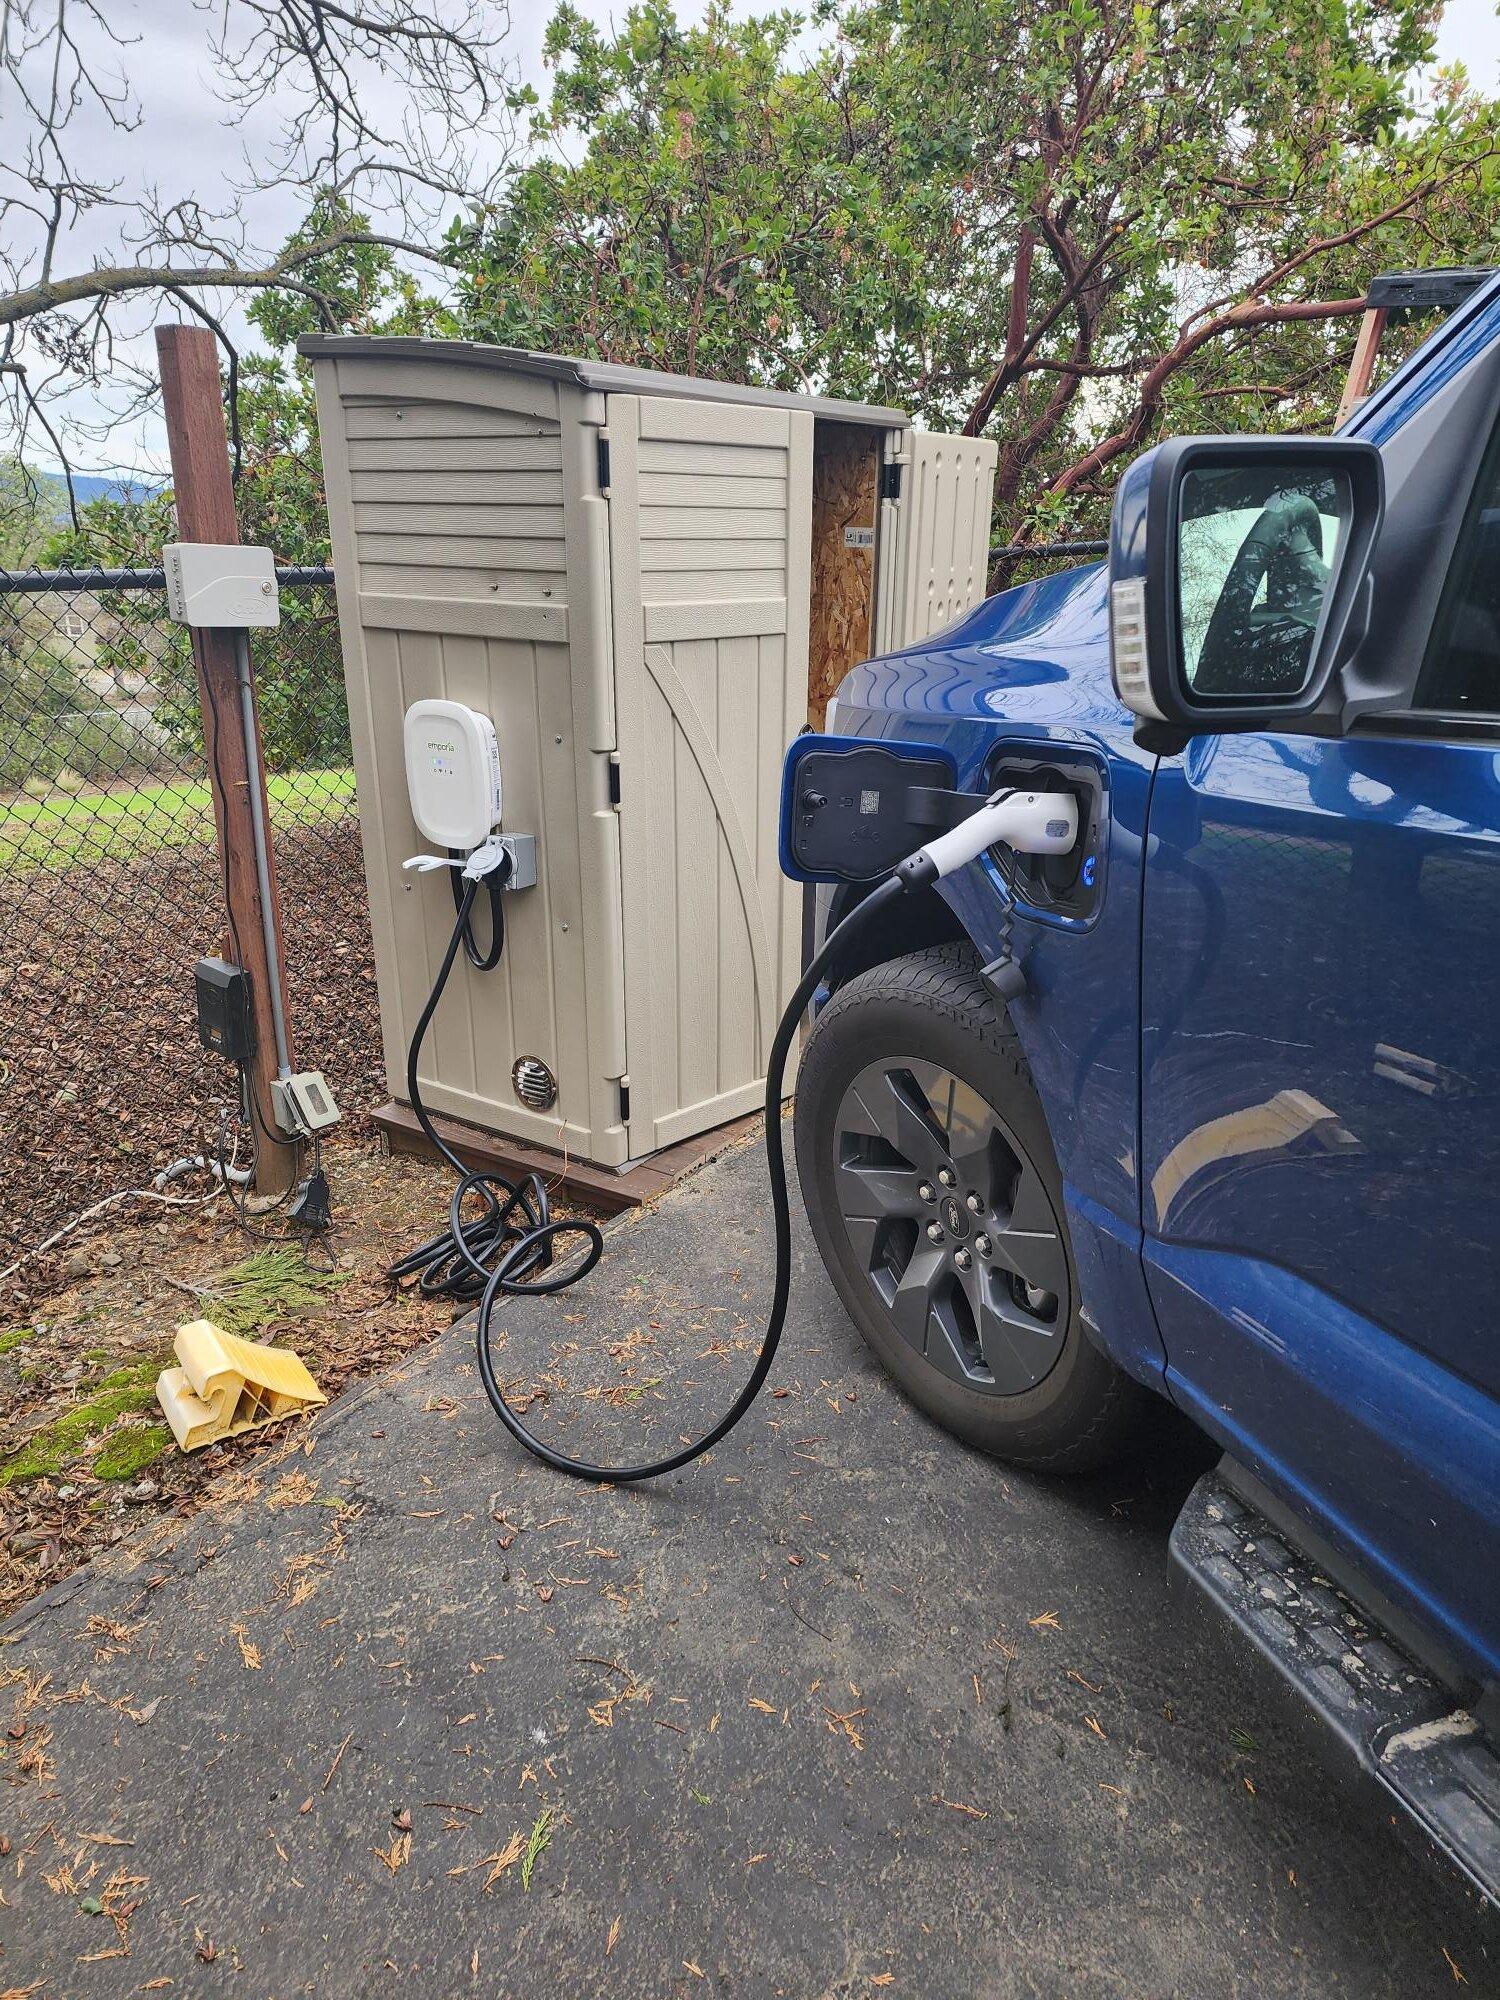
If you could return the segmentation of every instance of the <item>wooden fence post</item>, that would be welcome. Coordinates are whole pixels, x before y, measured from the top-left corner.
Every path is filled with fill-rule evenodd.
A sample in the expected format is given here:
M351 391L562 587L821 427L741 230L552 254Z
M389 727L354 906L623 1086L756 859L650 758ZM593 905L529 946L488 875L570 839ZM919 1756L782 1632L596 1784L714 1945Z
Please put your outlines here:
M238 680L235 637L229 630L193 628L191 635L227 906L226 956L249 972L255 1048L248 1070L255 1131L256 1192L282 1195L294 1182L297 1160L295 1144L267 1137L277 1131L270 1088L278 1069L264 924L255 860L250 785L259 787L264 825L270 828L257 713L254 742L247 741ZM171 325L155 329L180 540L191 543L236 544L240 543L214 334L206 327ZM278 938L283 934L274 858L269 856L272 916ZM285 1017L288 1002L282 977L281 1005Z

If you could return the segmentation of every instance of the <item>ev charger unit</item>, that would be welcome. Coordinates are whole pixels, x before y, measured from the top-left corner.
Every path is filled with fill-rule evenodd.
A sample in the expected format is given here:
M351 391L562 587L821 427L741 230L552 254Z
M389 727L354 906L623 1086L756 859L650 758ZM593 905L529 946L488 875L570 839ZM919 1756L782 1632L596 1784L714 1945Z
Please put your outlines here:
M759 1108L776 1022L802 971L802 893L777 867L782 754L852 667L875 653L916 642L983 598L996 445L917 432L901 411L459 342L314 335L301 341L315 378L388 1086L390 1126L406 1125L408 1050L451 936L458 859L488 812L489 741L445 729L459 708L493 724L504 785L504 888L492 876L422 1047L418 1086L430 1109L509 1139L615 1169ZM488 974L486 901L500 893L507 944Z
M403 725L406 775L413 818L419 829L431 842L467 853L481 846L501 820L502 786L498 737L491 719L453 700L429 699L416 702L407 710Z

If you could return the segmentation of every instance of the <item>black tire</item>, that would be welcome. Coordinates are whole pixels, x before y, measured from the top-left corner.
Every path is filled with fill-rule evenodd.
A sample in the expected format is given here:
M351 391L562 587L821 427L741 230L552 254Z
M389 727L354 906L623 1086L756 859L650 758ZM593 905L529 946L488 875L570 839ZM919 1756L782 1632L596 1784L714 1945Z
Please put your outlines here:
M1091 1469L1117 1454L1149 1406L1149 1397L1104 1355L1083 1329L1057 1159L1017 1037L980 977L977 955L966 945L946 944L883 964L854 977L827 1004L806 1044L796 1086L795 1147L802 1194L823 1261L853 1324L913 1403L949 1432L994 1456L1055 1473ZM924 1114L920 1123L944 1145L956 1180L950 1194L927 1172L913 1190L909 1167L928 1141L906 1113L931 1107L918 1077L942 1081L949 1126ZM1022 1190L1031 1220L1051 1212L1056 1240L1045 1245L1055 1292L1015 1271L999 1247L1042 1244L1050 1226L1015 1227ZM968 1146L979 1126L976 1099L995 1117L979 1152ZM925 1313L922 1350L900 1330L892 1300L908 1326ZM1010 1228L989 1225L990 1189L979 1184L984 1171L1011 1196L995 1195L992 1213ZM963 1272L948 1268L963 1248L970 1254ZM929 1211L917 1204L930 1186L938 1198ZM900 1210L872 1221L863 1206ZM987 1245L983 1271L970 1246ZM864 1188L893 1191L860 1201ZM879 1097L874 1117L863 1115L872 1095ZM884 1087L899 1107L892 1118Z

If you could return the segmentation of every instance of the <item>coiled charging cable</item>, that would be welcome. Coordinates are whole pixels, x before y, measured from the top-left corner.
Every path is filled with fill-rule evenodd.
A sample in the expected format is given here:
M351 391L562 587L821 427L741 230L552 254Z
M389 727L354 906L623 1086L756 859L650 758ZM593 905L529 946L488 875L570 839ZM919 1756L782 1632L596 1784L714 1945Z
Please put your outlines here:
M603 1237L596 1224L586 1220L552 1219L545 1182L534 1172L515 1182L494 1171L469 1169L438 1132L422 1099L417 1066L427 1032L461 947L480 970L498 965L505 941L500 895L492 895L493 929L489 951L478 952L470 922L482 877L464 878L453 930L432 989L412 1036L407 1065L407 1095L424 1134L458 1178L450 1203L448 1229L424 1241L389 1267L389 1276L399 1284L415 1277L422 1294L467 1304L480 1299L484 1327L496 1296L556 1292L586 1276L602 1255ZM558 1273L551 1271L559 1238L580 1235L588 1245L584 1259ZM480 1211L465 1219L464 1208L477 1196ZM507 863L490 875L503 877Z
M413 1111L431 1143L460 1177L450 1204L448 1231L429 1240L390 1268L397 1280L419 1273L421 1291L478 1304L476 1335L479 1372L487 1396L501 1423L531 1454L558 1472L594 1482L625 1483L655 1478L683 1468L715 1446L744 1417L766 1380L782 1337L791 1288L791 1222L782 1134L782 1101L786 1064L797 1029L828 967L855 937L906 892L926 887L1001 842L1031 853L1066 852L1077 838L1077 803L1067 794L997 792L969 817L907 858L835 927L808 965L778 1024L767 1061L764 1144L772 1206L775 1264L771 1304L756 1359L746 1383L724 1414L700 1437L662 1457L624 1466L605 1466L558 1451L530 1430L506 1399L490 1353L490 1321L498 1297L559 1292L588 1274L602 1255L603 1237L592 1221L550 1219L544 1183L534 1172L516 1184L495 1173L468 1170L435 1130L421 1098L416 1075L419 1051L467 932L479 881L466 881L453 932L432 991L414 1032L406 1072ZM585 1237L589 1248L581 1260L553 1274L554 1244L568 1233ZM476 1191L485 1204L479 1217L464 1221L463 1202Z

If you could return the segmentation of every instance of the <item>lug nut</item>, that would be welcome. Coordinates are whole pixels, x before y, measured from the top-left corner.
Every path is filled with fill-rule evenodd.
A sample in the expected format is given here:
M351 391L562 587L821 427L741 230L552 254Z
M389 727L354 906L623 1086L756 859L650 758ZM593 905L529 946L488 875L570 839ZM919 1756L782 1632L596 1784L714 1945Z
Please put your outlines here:
M939 1171L939 1182L946 1188L953 1188L956 1184L956 1175L950 1167L945 1167Z
M938 1244L944 1240L944 1231L941 1225L936 1220L927 1224L926 1233L930 1241Z
M930 1204L935 1198L935 1190L929 1182L921 1182L918 1188L919 1199Z
M972 1258L970 1253L967 1249L961 1248L955 1252L955 1263L960 1270L967 1271L971 1268Z
M974 1245L975 1250L981 1258L988 1258L993 1250L990 1238L984 1234L980 1234L975 1238Z
M980 1196L975 1192L971 1191L966 1197L966 1205L969 1210L976 1215L981 1213L983 1205Z

